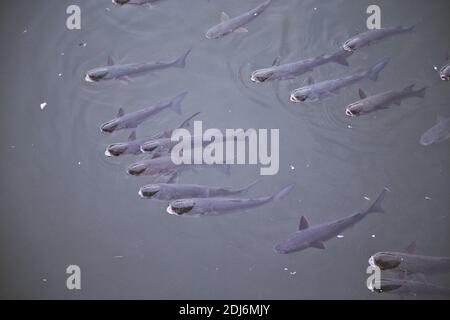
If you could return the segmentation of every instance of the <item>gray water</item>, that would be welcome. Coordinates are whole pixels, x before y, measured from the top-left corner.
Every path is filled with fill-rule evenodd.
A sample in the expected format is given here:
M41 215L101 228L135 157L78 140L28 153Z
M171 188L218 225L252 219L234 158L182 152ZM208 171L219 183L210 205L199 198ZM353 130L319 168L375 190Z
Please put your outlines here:
M223 10L233 17L256 6L261 0L160 0L153 9L113 6L110 1L20 0L2 4L0 26L2 38L0 85L1 174L0 213L0 297L43 299L117 298L172 299L360 299L399 298L371 293L366 287L368 256L379 250L403 250L412 240L418 243L418 253L441 256L449 255L450 162L449 141L427 147L419 145L420 135L436 123L436 115L449 116L450 83L441 82L432 66L441 66L450 49L448 1L376 1L382 10L382 26L419 24L414 33L389 39L358 51L349 58L350 68L331 63L320 67L311 74L316 81L334 78L367 67L385 56L392 59L376 83L366 80L346 89L332 99L308 105L290 103L289 91L306 83L306 78L255 85L249 79L250 71L270 65L278 55L284 63L336 50L348 37L366 30L366 9L373 1L321 1L275 0L263 14L248 25L249 33L232 34L218 40L207 40L204 35L208 28L218 23ZM182 218L165 214L166 204L143 200L136 195L139 187L154 180L149 177L127 177L125 167L141 158L130 156L111 159L103 156L107 144L126 140L129 130L108 135L100 133L99 125L115 116L119 106L130 112L185 90L191 92L183 104L183 116L167 111L137 128L138 137L176 126L194 112L201 111L200 120L209 128L280 128L280 170L277 175L263 178L250 196L266 196L295 181L297 188L284 200L246 213L210 218ZM312 224L330 221L366 208L385 184L391 189L386 202L386 215L372 215L340 237L327 243L327 250L310 249L296 254L278 255L271 250L276 241L297 229L300 216L305 215ZM185 69L170 69L134 78L130 84L118 81L90 84L83 81L86 70L106 64L108 54L121 63L173 59L192 46L193 50ZM358 99L358 87L372 94L413 84L431 86L425 99L411 99L392 109L353 119L344 115L345 106ZM258 166L234 166L229 177L213 169L184 173L179 182L241 187L259 177ZM75 3L81 6L82 30L66 29L66 7ZM66 267L78 264L82 273L82 289L70 291L66 288ZM431 278L432 283L450 286L448 276Z

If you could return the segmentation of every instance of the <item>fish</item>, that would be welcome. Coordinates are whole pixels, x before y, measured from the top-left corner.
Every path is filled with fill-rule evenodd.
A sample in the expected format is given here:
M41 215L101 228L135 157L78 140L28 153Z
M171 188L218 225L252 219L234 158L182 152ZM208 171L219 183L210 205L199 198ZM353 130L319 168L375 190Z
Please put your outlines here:
M178 141L173 141L171 137L167 137L163 138L157 139L152 139L144 142L140 147L141 153L162 152L170 152L174 146L178 144L180 142ZM201 136L192 136L191 139L191 143L198 141L203 145L203 147L211 143L210 141L203 141Z
M274 253L285 254L302 251L309 248L326 249L324 242L334 238L363 219L368 215L372 213L384 213L384 210L382 206L386 193L388 189L385 187L376 200L367 210L358 212L344 218L334 221L312 226L310 226L308 220L303 216L301 217L298 231L279 241L274 247Z
M111 144L106 148L105 155L108 157L117 157L123 155L137 155L142 153L141 149L141 145L146 142L153 139L153 140L166 138L170 137L172 133L175 129L170 130L166 130L162 132L156 134L150 137L136 138L136 131L133 131L126 142L120 142ZM178 128L185 128L190 125L189 121L199 114L201 112L197 112L182 123Z
M410 32L415 28L415 25L408 27L399 26L395 27L389 27L371 30L364 32L352 37L343 43L343 48L345 50L351 52L369 45L376 41L390 37L398 34Z
M449 64L443 66L440 70L439 73L441 80L445 81L449 81L450 79L450 63L447 63Z
M122 6L123 5L133 5L146 6L151 7L152 5L150 4L158 1L160 0L112 0L112 3L116 5Z
M411 243L404 252L387 251L383 252L378 252L372 255L369 259L369 264L378 267L382 270L386 270L397 271L404 276L408 276L412 274L436 274L450 272L450 257L438 257L421 255L415 254L415 243Z
M221 17L221 23L209 29L206 33L206 39L217 39L231 33L244 33L249 31L243 26L245 25L258 16L270 5L271 1L272 0L268 0L261 4L257 7L243 14L233 18L231 18L224 12L222 12Z
M423 281L411 279L380 278L380 288L368 288L378 293L383 293L396 294L402 297L450 297L450 288L439 286Z
M139 194L142 198L166 201L170 201L178 199L193 198L227 197L230 196L244 194L258 182L258 180L243 188L236 189L220 187L211 187L202 185L190 184L179 184L169 183L151 184L140 187Z
M353 103L346 107L345 115L352 117L361 115L366 114L379 110L383 109L387 109L394 104L398 106L401 105L402 100L413 97L424 98L427 87L421 88L423 89L414 90L414 84L404 88L403 90L392 90L381 93L373 96L369 96L361 89L359 89L359 95L361 100Z
M107 66L94 68L86 72L85 81L90 82L99 82L99 81L116 79L130 81L129 76L131 76L147 72L155 71L172 67L180 68L184 68L186 64L186 60L192 49L188 49L181 57L171 61L164 61L141 63L119 64L115 64L111 57L108 58Z
M228 175L230 175L230 165L226 165L190 164L180 164L178 165L173 162L170 155L164 155L157 158L151 158L142 160L131 165L127 169L127 173L132 176L140 176L144 175L151 176L166 176L175 174L185 170L201 168L212 167L216 168Z
M334 95L342 88L349 86L365 78L368 78L375 82L378 78L379 73L387 64L390 59L386 58L381 60L370 69L366 71L361 71L341 78L314 83L314 79L309 78L309 85L292 90L290 100L293 102L314 102Z
M170 203L167 209L167 213L178 216L216 216L233 213L240 212L259 207L272 202L279 201L290 193L294 186L293 183L278 192L270 196L252 199L232 198L193 198L179 199Z
M314 68L329 62L334 62L347 67L349 65L346 59L353 53L344 50L340 50L330 54L324 54L316 57L285 64L280 65L279 59L274 60L272 67L260 69L253 71L251 75L251 81L258 83L262 83L266 81L275 80L287 80L296 78L296 77L308 72L313 71Z
M104 132L111 133L119 130L136 128L142 123L147 120L151 117L168 108L172 109L175 113L181 114L181 103L183 99L187 96L188 92L182 92L172 99L165 101L161 101L152 106L142 109L138 111L125 114L124 110L120 108L116 117L116 118L109 121L101 125L101 131Z
M445 118L441 116L437 116L436 124L425 132L420 139L420 145L427 146L444 141L450 138L450 118Z

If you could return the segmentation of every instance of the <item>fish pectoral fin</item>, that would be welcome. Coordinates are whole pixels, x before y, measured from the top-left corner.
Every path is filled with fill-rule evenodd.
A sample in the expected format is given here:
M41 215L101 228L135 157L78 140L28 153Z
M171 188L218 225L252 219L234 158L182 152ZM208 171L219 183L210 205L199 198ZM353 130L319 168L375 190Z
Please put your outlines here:
M300 220L299 229L299 230L303 230L309 228L309 223L305 217L303 215Z
M311 243L310 246L311 247L319 249L324 249L322 250L326 249L325 244L321 241L318 241Z
M249 30L243 27L240 27L236 29L232 32L237 33L247 33L248 31Z
M359 96L362 100L363 99L367 98L367 94L365 93L363 89L360 88L358 91Z
M124 116L125 113L123 108L119 108L117 115L117 117L121 117Z
M229 20L230 18L227 13L223 12L221 14L221 22L223 22Z
M136 140L136 131L133 131L128 138L128 141L132 141Z
M281 62L281 57L279 56L277 56L274 60L272 64L272 66L279 66Z
M113 58L110 56L108 56L107 61L107 66L113 66L115 64Z

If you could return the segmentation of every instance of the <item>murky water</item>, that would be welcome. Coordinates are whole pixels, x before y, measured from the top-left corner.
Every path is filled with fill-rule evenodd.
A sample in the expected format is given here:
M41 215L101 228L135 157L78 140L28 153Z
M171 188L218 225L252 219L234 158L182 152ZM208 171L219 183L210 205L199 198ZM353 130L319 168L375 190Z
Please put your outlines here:
M437 115L449 116L450 84L441 82L432 67L442 65L449 50L449 1L379 1L383 26L419 24L414 33L395 37L359 51L349 58L350 68L328 63L311 74L316 81L334 78L367 67L383 57L392 58L376 83L366 80L325 101L308 105L290 103L289 91L306 83L306 75L293 80L256 85L249 80L250 71L270 65L278 55L286 62L334 51L350 36L365 30L367 1L323 1L273 0L272 6L247 26L249 33L231 34L219 40L207 40L203 34L218 21L223 10L233 17L259 4L260 0L161 0L151 9L135 7L115 7L108 1L20 1L2 4L1 14L1 131L0 256L0 297L5 298L56 298L295 299L314 298L377 299L381 296L367 291L365 273L369 256L378 250L401 250L415 240L420 254L450 256L449 237L450 141L424 148L418 143L421 134L435 123ZM284 200L247 213L211 218L185 219L165 214L166 204L142 200L136 195L140 186L154 180L127 176L124 169L141 157L106 158L103 151L109 143L126 140L129 133L124 131L110 135L100 134L99 125L115 116L119 106L130 112L185 90L190 92L183 104L183 116L167 111L137 129L138 137L172 127L199 110L205 126L217 128L280 128L280 171L276 176L264 177L250 195L267 195L294 181L297 188ZM332 220L367 207L385 184L392 189L386 202L387 215L373 215L328 244L326 250L311 249L288 255L277 255L271 250L276 241L297 229L300 216L305 214L312 225ZM193 50L185 69L171 69L134 78L129 84L118 81L90 84L83 81L86 70L105 64L109 54L119 63L173 59L192 46ZM413 84L431 86L425 99L411 99L393 109L354 119L344 116L345 106L358 99L358 87L372 94ZM183 174L179 182L242 187L260 176L258 166L239 166L228 177L213 169ZM66 287L66 266L74 264L82 268L82 291L69 291ZM82 30L68 31L66 8L73 3L81 7ZM432 277L433 283L450 286L449 277Z

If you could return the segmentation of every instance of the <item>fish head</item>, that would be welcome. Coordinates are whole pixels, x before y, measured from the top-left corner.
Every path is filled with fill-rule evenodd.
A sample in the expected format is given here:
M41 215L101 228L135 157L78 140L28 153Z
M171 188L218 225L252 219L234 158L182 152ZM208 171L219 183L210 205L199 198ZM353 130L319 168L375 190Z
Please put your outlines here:
M121 155L125 153L128 147L128 144L126 143L115 143L110 145L109 145L105 153L106 156L114 156L116 157Z
M450 79L450 65L448 65L444 67L440 70L440 76L441 80L445 81L449 81Z
M362 113L363 109L363 104L359 102L354 102L356 103L350 104L347 108L346 107L345 114L350 117L354 117L358 116Z
M160 148L161 143L158 141L150 141L146 143L144 143L141 147L141 151L145 153L149 153L155 151L159 146Z
M299 88L292 91L290 98L291 101L294 102L299 102L312 101L315 99L312 92L311 88L307 87L302 87L304 88Z
M145 164L143 163L137 163L128 167L127 172L130 175L134 176L138 176L145 172L147 168Z
M403 259L399 256L393 253L383 252L378 252L370 257L369 259L369 263L371 266L375 266L380 268L382 270L388 270L397 268L401 263Z
M161 191L161 187L158 185L146 185L139 190L139 195L143 198L151 198L155 195Z
M428 132L427 132L423 134L420 139L420 144L424 146L428 146L434 143L435 141L432 134Z
M208 30L205 35L207 39L217 39L223 36L224 35L224 31L223 33L220 23L219 25L213 27Z
M282 240L275 245L273 249L274 249L274 252L281 254L287 254L289 253L301 251L306 249L310 247L310 245L306 238L305 237L304 238L302 233L295 233L295 234L286 239Z
M345 51L352 52L357 49L358 45L358 38L352 38L348 40L343 44L343 48Z
M108 69L104 67L100 67L102 68L96 68L89 71L86 74L85 80L88 82L97 82L105 78L108 74Z
M116 118L105 123L101 126L101 131L104 132L111 133L115 131L118 127L119 126L119 122Z
M182 199L174 201L168 206L167 211L170 214L177 215L179 216L192 213L193 208L194 209L195 205L195 201L192 199Z
M273 71L269 69L262 69L252 72L251 77L251 81L259 83L261 83L271 78L273 74Z
M112 3L118 5L122 5L126 4L130 2L130 0L112 0Z
M389 292L400 288L405 283L403 280L391 279L381 279L378 288L374 286L369 287L370 290L376 292L380 293Z

